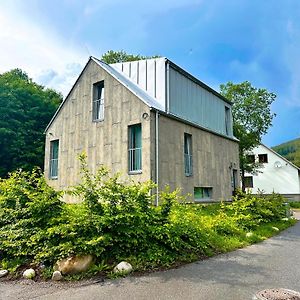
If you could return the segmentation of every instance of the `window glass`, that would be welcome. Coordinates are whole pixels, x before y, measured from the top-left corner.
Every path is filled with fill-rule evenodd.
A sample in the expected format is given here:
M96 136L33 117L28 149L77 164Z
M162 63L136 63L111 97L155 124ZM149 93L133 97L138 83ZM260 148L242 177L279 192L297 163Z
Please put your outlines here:
M93 85L93 106L92 111L93 121L100 121L104 120L104 81L102 81Z
M128 142L129 147L128 152L129 150L129 172L141 171L142 169L142 139L141 124L139 124L135 125L129 126L129 144Z
M59 140L55 140L50 142L50 160L49 177L52 178L57 178L58 174L58 160L59 144Z
M191 176L192 174L192 137L190 134L184 133L184 159L185 175L187 176Z

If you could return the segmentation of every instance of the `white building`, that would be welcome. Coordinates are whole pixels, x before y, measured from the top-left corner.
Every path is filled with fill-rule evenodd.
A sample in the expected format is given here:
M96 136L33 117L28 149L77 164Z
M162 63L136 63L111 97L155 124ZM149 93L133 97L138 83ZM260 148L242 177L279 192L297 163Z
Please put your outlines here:
M300 201L300 169L292 163L271 149L262 144L255 148L249 156L250 160L261 163L261 167L256 174L246 174L245 179L245 184L247 189L252 191L255 194L261 191L267 194L271 194L273 192L284 195L288 199Z

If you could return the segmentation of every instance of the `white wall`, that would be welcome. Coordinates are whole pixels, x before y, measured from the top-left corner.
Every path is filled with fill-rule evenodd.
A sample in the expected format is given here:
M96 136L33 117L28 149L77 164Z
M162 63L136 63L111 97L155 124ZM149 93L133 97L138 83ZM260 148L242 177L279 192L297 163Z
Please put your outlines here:
M255 148L252 152L255 156L258 162L258 154L268 154L268 163L263 163L263 168L258 171L263 173L257 173L257 175L247 174L245 176L253 176L253 189L251 189L253 193L258 193L258 190L262 190L266 193L270 193L274 192L282 194L300 194L300 182L298 169L281 157L268 148L263 145L258 146L260 147Z

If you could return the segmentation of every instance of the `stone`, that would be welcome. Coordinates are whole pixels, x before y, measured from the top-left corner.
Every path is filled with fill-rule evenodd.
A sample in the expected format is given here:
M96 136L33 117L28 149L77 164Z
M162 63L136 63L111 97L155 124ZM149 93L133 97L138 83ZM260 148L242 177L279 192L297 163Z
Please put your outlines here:
M114 272L114 273L118 273L127 274L131 272L132 272L133 268L130 263L123 261L121 262L116 266L115 265Z
M10 271L3 269L5 270L0 270L0 278L6 276L9 272Z
M249 238L253 236L253 233L252 232L248 232L247 234L246 232L246 237Z
M55 281L59 281L63 279L63 277L60 271L54 271L52 275L52 280Z
M75 274L87 271L92 265L94 261L94 259L92 255L87 255L83 256L72 256L68 258L57 261L55 265L54 266L54 270L56 271L60 271L62 275L63 274Z
M31 269L26 269L23 273L23 277L27 279L32 279L34 278L36 274L34 269L30 268Z

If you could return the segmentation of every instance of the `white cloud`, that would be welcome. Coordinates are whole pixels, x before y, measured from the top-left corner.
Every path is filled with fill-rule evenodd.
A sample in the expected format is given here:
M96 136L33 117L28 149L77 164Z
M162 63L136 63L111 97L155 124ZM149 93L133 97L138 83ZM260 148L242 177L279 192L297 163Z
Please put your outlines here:
M54 88L66 95L79 73L81 68L86 61L88 56L84 49L77 48L65 41L60 39L59 35L46 25L35 23L28 15L22 14L18 1L10 2L6 3L2 2L0 12L0 39L1 43L0 52L0 73L7 71L13 68L20 68L27 72L34 80L49 87ZM45 74L51 74L52 78L45 76Z

